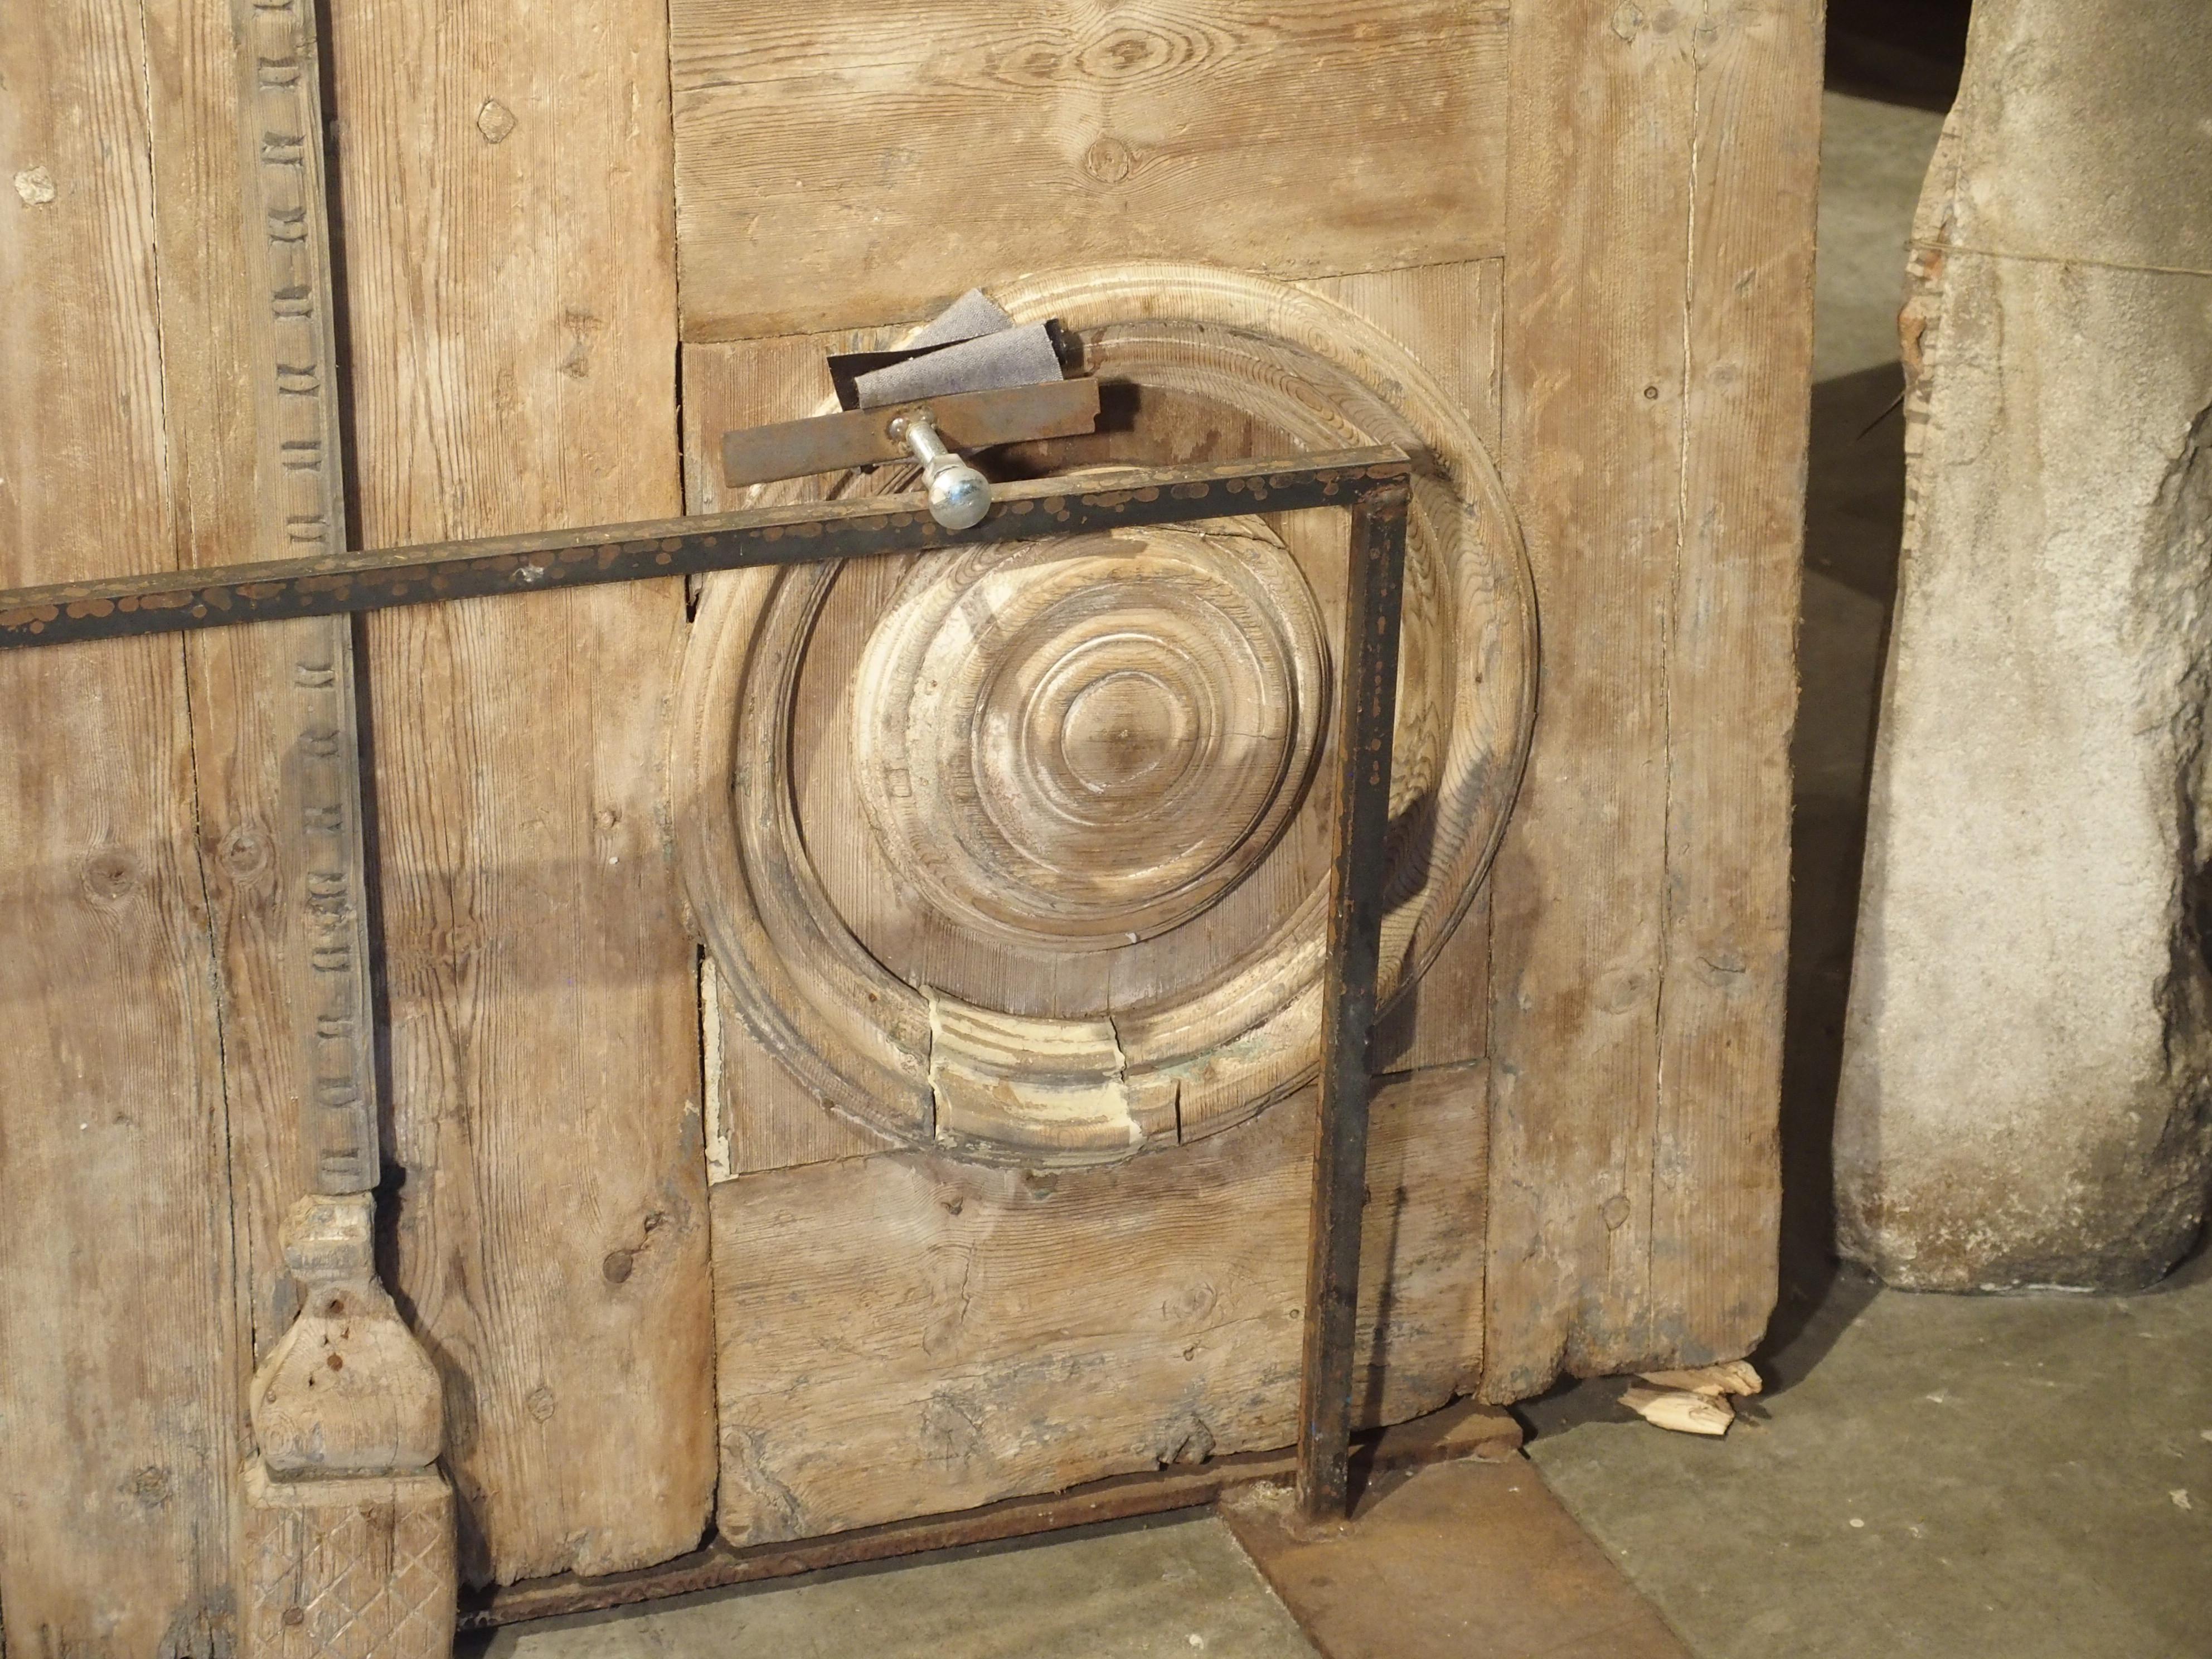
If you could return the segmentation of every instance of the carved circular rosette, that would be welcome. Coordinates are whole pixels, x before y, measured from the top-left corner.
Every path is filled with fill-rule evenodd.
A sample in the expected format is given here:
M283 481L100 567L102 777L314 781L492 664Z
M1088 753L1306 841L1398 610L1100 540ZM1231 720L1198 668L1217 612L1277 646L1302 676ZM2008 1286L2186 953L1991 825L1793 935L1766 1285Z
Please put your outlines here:
M808 679L839 569L823 565L732 573L708 581L683 667L677 762L679 847L690 900L736 1006L760 1042L821 1099L903 1139L1024 1162L1085 1162L1225 1127L1296 1089L1316 1067L1333 775L1326 754L1345 570L1341 515L1311 513L949 550L878 574L850 659L836 659L834 696ZM1517 785L1533 714L1534 606L1519 538L1487 455L1462 412L1408 354L1352 312L1280 283L1208 268L1133 265L1030 277L993 289L1018 322L1056 316L1082 336L1088 368L1175 413L1150 432L1141 411L1113 453L1071 447L1044 464L1296 453L1389 442L1414 456L1383 960L1386 998L1419 976L1480 886Z
M856 782L874 830L927 900L976 928L1066 950L1110 948L1160 933L1198 915L1261 860L1299 803L1318 745L1327 696L1322 621L1301 571L1262 526L1251 523L1176 527L974 550L922 563L866 647L851 708Z

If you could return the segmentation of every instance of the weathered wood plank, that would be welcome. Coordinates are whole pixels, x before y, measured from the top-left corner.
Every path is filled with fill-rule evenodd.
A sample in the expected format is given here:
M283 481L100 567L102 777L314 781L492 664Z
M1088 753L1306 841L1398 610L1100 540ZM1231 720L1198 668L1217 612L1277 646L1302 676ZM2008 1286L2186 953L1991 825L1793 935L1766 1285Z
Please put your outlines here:
M748 1030L709 958L702 957L709 1162L712 1178L854 1156L890 1147L890 1138L830 1109L800 1085ZM878 349L894 331L864 329L830 335L791 337L736 347L686 345L683 349L685 506L694 514L734 510L757 496L757 489L729 488L720 464L725 430L808 416L835 399L824 359L831 352ZM820 479L780 486L779 492L800 499L819 497Z
M1534 571L1544 641L1541 711L1519 802L1492 872L1492 1191L1486 1399L1511 1400L1539 1393L1559 1370L1613 1371L1673 1351L1652 1337L1650 1286L1663 933L1668 637L1681 539L1686 273L1698 11L1566 0L1517 15L1512 40L1504 291L1504 467Z
M743 1176L713 1189L723 1462L720 1527L733 1544L795 1538L1052 1490L1110 1474L1287 1442L1294 1431L1314 1097L1310 1088L1249 1123L1188 1146L1103 1167L1041 1175L904 1152ZM1483 1068L1471 1066L1386 1081L1374 1102L1355 1413L1361 1423L1400 1421L1443 1404L1480 1366L1485 1152Z
M740 1174L811 1164L889 1149L895 1144L884 1134L832 1109L805 1090L746 1029L708 957L702 961L708 1114L708 1157L710 1181L720 1181Z
M0 1000L14 1039L0 1056L0 1610L24 1651L210 1659L229 1645L229 1516L242 1408L211 953L195 828L185 678L176 644L150 641L65 648L0 663ZM0 33L0 151L13 186L0 239L0 583L63 580L169 560L180 536L160 342L149 45L137 9L62 2L10 9Z
M222 971L224 1067L241 1287L257 1357L288 1326L295 1299L276 1233L284 1210L305 1192L368 1190L379 1174L350 623L336 617L192 636L185 645L199 816L199 852ZM176 498L176 564L182 569L338 552L346 545L313 22L304 0L234 9L206 0L158 0L147 16L162 46L149 63L167 453Z
M1788 941L1792 735L1813 327L1813 264L1820 141L1820 27L1812 7L1771 1L1712 10L1717 33L1699 45L1688 281L1690 368L1683 412L1683 553L1671 611L1665 966L1653 1215L1655 1316L1680 1330L1679 1358L1692 1365L1745 1354L1759 1340L1776 1295L1780 1180L1778 1121Z
M334 1480L275 1480L257 1462L246 1474L239 1549L249 1565L239 1617L241 1651L255 1659L321 1659L331 1654L360 1654L377 1659L442 1659L452 1652L455 1593L453 1492L435 1471Z
M1522 1398L1563 1370L1585 1374L1734 1357L1755 1343L1771 1304L1787 857L1787 756L1809 325L1818 31L1800 7L1624 9L1589 0L1533 12L1516 25L1505 295L1506 473L1523 522L1546 623L1544 708L1521 803L1494 874L1490 1353L1485 1397Z
M1486 258L1390 270L1377 270L1305 279L1295 284L1354 311L1413 353L1440 385L1455 396L1484 442L1494 450L1499 440L1503 259Z
M1460 404L1493 454L1498 443L1502 261L1483 260L1310 279L1298 284L1367 318L1413 354ZM1470 903L1439 956L1377 1027L1374 1064L1382 1071L1412 1070L1480 1059L1486 1048L1489 1018L1490 892L1486 884Z
M1499 252L1507 8L1450 0L1209 0L1103 8L1072 0L933 5L924 16L895 0L843 0L782 14L733 0L680 0L671 9L684 338L726 340L918 319L974 283L1007 275L1132 256L1197 261L1293 277L1460 261Z
M694 1547L708 1513L714 1465L696 967L663 847L664 699L685 614L674 581L377 615L367 627L390 1026L393 1158L406 1177L397 1200L396 1283L447 1382L449 1456L461 1504L465 1575L476 1581L636 1566ZM650 0L599 0L551 10L513 3L465 11L368 2L339 6L331 22L362 538L367 544L665 515L678 510L675 307L664 11Z

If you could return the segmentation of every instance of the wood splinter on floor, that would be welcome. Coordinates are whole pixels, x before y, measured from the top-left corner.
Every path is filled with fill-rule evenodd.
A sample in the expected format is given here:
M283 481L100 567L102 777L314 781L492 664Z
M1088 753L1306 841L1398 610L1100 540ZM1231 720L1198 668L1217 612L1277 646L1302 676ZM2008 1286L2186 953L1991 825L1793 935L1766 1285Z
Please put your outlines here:
M1763 1388L1758 1372L1748 1361L1741 1359L1703 1367L1647 1373L1622 1394L1622 1403L1651 1424L1675 1431L1717 1437L1724 1435L1735 1419L1731 1396L1757 1395Z

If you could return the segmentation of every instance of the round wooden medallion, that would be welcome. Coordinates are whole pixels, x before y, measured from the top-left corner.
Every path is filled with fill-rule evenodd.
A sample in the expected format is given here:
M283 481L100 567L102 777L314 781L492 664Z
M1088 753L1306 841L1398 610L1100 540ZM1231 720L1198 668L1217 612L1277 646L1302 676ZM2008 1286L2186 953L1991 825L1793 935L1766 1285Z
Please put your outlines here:
M679 848L690 903L747 1026L792 1073L829 1103L913 1142L1027 1162L1093 1161L1237 1122L1298 1086L1316 1068L1333 787L1331 709L1346 571L1344 514L1328 511L719 576L708 584L683 667L677 765ZM1533 601L1516 530L1468 420L1405 351L1346 309L1269 280L1194 267L1124 266L1005 283L993 295L1020 321L1056 315L1078 333L1108 395L1098 434L1015 448L993 459L1005 474L1397 444L1415 456L1383 969L1386 995L1419 976L1480 884L1516 786L1533 707ZM901 488L881 474L832 493Z
M1265 857L1303 796L1322 729L1328 654L1319 610L1298 567L1264 525L1253 520L977 550L920 563L864 649L852 712L855 781L875 834L927 901L978 929L1063 951L1112 948L1162 933L1204 910Z

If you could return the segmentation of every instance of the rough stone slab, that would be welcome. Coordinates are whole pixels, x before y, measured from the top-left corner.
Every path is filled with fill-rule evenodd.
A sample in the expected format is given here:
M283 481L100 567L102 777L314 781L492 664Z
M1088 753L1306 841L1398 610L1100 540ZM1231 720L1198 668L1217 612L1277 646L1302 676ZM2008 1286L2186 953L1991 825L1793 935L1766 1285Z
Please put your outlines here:
M1836 1130L1840 1248L1893 1283L1923 1288L2123 1287L2156 1279L2196 1236L2212 1170L2212 978L2207 969L2204 736L2212 653L2212 275L2129 264L2145 252L2189 250L2184 226L2212 227L2212 179L2171 118L2182 103L2203 112L2202 7L1995 0L1978 11L1965 82L1923 196L1905 324L1911 475L1905 553L1875 771L1863 905ZM2100 236L2120 208L2158 222L2159 246L2111 231L2106 264L2056 259L2032 243L2039 225Z
M1691 1659L1661 1616L1551 1493L1531 1463L1516 1457L1498 1463L1449 1462L1380 1481L1363 1497L1351 1522L1314 1524L1297 1517L1287 1487L1254 1486L1224 1495L1220 1516L1326 1659L1544 1659L1544 1656L1605 1655L1609 1659Z

